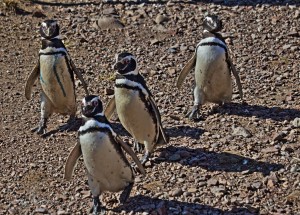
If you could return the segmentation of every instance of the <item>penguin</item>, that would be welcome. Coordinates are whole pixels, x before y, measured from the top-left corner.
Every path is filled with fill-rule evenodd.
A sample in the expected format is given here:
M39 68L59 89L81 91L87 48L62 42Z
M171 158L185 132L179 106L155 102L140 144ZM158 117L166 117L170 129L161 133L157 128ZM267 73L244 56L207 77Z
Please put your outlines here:
M99 198L100 194L105 191L116 192L123 190L122 194L120 196L120 202L125 203L130 194L134 181L134 170L129 163L122 150L124 150L132 157L140 172L144 175L145 171L142 165L135 154L127 144L123 142L113 130L110 124L104 114L102 103L99 97L94 95L90 95L82 99L82 105L81 109L83 117L83 124L79 129L78 133L79 137L79 142L74 147L66 160L64 177L66 180L70 180L78 159L82 155L88 179L88 184L93 197L93 214L105 214L105 208L101 206Z
M74 78L74 72L82 83L87 95L89 94L86 84L80 72L75 66L69 55L67 50L60 38L59 31L59 26L56 20L46 20L41 23L39 32L42 38L42 46L39 52L39 57L37 63L27 79L25 86L25 97L30 101L32 88L36 80L39 76L42 91L41 94L41 117L39 125L31 131L41 134L46 134L46 126L48 118L55 112L65 115L69 115L70 117L67 125L61 127L60 130L68 130L75 119L76 109L76 100Z
M168 144L169 139L165 133L162 124L160 114L152 95L148 88L144 79L139 73L138 70L137 60L133 54L126 52L116 55L116 63L113 67L117 72L115 83L114 97L110 101L105 111L105 115L109 118L116 109L120 122L128 132L132 135L135 140L134 149L140 152L143 146L145 149L145 153L142 159L141 163L144 164L148 161L151 154L157 145Z
M192 70L195 66L195 79L196 85L194 89L194 105L191 111L186 115L192 120L199 119L199 109L204 103L210 102L220 104L231 102L232 98L232 87L231 72L232 72L236 80L241 100L243 97L242 89L239 76L230 58L228 49L224 39L220 33L218 33L222 28L222 22L216 15L209 15L204 18L203 27L204 29L203 38L197 45L193 56L183 68L177 80L176 86L180 89L184 81L190 70Z

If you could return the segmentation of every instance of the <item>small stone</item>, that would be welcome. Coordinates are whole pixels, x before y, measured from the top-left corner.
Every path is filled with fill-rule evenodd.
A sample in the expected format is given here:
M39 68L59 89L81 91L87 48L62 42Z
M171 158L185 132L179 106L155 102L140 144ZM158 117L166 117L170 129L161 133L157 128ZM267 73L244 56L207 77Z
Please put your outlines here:
M59 210L58 212L57 210L57 215L68 215L71 214L63 210Z
M194 187L193 188L189 188L187 191L190 193L193 193L197 192L198 189Z
M291 46L292 45L288 44L283 46L283 50L289 49Z
M169 20L170 19L166 16L159 14L158 14L155 20L156 23L159 24L160 24Z
M251 184L251 188L252 187L256 189L259 189L261 187L262 183L260 182L255 182Z
M285 136L286 138L286 133L282 132L277 133L277 131L274 135L273 133L273 139L272 137L273 141L279 141L283 139Z
M174 75L176 72L175 68L173 67L169 67L167 71L170 76Z
M207 185L207 182L201 181L203 182L199 182L198 185L198 187L203 187Z
M295 19L300 18L300 11L298 10L296 10L294 16L294 18L297 18Z
M273 147L268 147L261 150L262 153L271 153L278 152L278 149L276 147L272 146Z
M274 188L275 184L276 183L272 180L270 178L267 182L267 186L270 188Z
M290 172L294 173L300 171L300 167L296 164L292 166L290 170Z
M40 213L44 214L48 213L47 209L42 207L38 208L36 208L35 212L38 213Z
M208 180L207 183L208 186L214 186L218 184L218 180L214 178L212 178Z
M159 43L161 42L157 39L152 39L150 42L151 45L154 45Z
M242 136L246 138L250 137L253 135L249 132L251 131L249 131L243 127L239 126L240 127L233 127L233 131L232 135L235 136Z
M181 188L177 188L179 189L174 190L171 195L174 196L180 196L184 193L183 192Z
M125 26L121 21L113 17L102 17L98 19L97 22L98 27L103 30L109 29L113 29L124 28Z

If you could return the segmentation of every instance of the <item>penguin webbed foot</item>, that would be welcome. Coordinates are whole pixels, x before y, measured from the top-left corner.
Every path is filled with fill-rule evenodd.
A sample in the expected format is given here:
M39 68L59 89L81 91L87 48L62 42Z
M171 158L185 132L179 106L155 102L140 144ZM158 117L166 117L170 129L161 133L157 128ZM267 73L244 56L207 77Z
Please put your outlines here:
M41 119L41 120L38 126L32 129L31 128L31 132L35 132L40 135L44 135L46 132L46 124L47 120L48 119L45 118Z
M31 129L31 132L35 133L33 132L35 132L40 135L42 135L46 133L46 128L44 127L38 126L36 127Z
M106 212L105 208L101 206L101 204L99 198L100 197L93 197L93 208L92 206L90 213L91 211L93 215L104 215Z
M141 153L144 149L145 146L143 146L145 145L138 142L135 140L133 146L134 150L139 153Z
M121 204L124 204L126 202L130 195L131 191L133 187L133 183L134 185L133 181L132 183L129 183L129 185L127 185L121 194L119 200Z
M191 120L196 121L204 120L203 119L203 118L199 112L199 107L198 105L194 105L191 111L190 111L184 116L187 117Z
M141 174L140 170L134 161L133 163L132 161L131 165L132 171L133 171L135 175L140 174Z
M143 157L141 161L141 163L144 167L145 165L145 163L149 160L151 153L150 152L146 152Z

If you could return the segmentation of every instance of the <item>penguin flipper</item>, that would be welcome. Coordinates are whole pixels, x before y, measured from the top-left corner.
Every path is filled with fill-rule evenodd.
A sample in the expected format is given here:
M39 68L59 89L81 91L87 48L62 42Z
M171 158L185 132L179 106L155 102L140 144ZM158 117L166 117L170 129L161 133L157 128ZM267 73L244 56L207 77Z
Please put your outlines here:
M64 179L69 180L71 179L74 169L77 163L78 158L82 155L81 147L79 141L74 147L70 153L67 159L65 166Z
M108 120L110 119L116 108L115 97L116 96L113 96L107 105L105 109L104 114Z
M84 80L82 74L77 68L71 58L69 56L68 60L69 58L69 63L71 67L71 68L74 72L82 84L83 87L85 91L86 95L89 95L89 93L86 82Z
M156 118L159 124L160 134L158 139L161 139L162 136L163 140L164 141L157 141L161 143L162 142L168 143L169 142L169 138L168 137L165 133L162 125L161 118L159 111L152 96L149 96L149 100L152 107L155 113Z
M181 71L176 83L177 88L180 89L185 79L188 74L196 64L196 52L195 52L191 59L188 62Z
M121 147L131 156L133 160L136 164L142 174L145 175L145 170L143 166L136 155L131 148L131 147L126 144L119 136L115 136L115 141L120 144Z
M37 63L34 68L29 75L26 82L25 87L25 96L27 100L30 100L31 96L32 88L34 84L34 83L38 77L39 75L39 63Z
M235 68L235 67L232 62L232 61L228 55L228 61L232 72L234 77L235 77L237 86L238 86L239 94L242 101L243 99L243 94L242 87L239 75Z

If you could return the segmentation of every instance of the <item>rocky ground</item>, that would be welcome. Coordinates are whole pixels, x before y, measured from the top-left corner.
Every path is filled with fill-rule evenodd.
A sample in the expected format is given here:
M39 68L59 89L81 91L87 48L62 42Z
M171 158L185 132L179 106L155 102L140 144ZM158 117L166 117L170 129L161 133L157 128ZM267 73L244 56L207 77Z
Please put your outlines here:
M24 85L27 76L36 63L40 46L40 37L37 30L42 20L51 18L59 21L62 37L76 65L82 69L91 92L100 96L106 105L114 83L114 72L111 67L116 53L126 50L137 56L141 72L144 76L161 112L163 123L170 138L169 145L157 149L151 162L147 163L147 177L137 176L135 185L127 203L121 206L117 201L119 194L105 193L101 199L110 214L149 214L153 215L184 214L300 214L300 60L300 18L299 1L239 1L235 0L193 1L128 1L124 0L98 1L27 1L5 0L0 3L0 86L1 104L0 153L1 157L0 202L0 214L88 214L92 204L82 161L78 163L74 176L69 183L63 179L64 163L70 150L77 140L77 132L56 132L44 139L29 131L39 122L39 84L35 86L31 100L27 101L24 96ZM220 15L224 24L223 34L226 38L235 65L240 74L244 92L244 101L239 100L236 85L233 103L212 110L209 103L201 109L205 120L193 123L183 116L192 106L193 71L188 77L182 90L175 89L175 81L180 71L192 54L202 35L202 20L206 13ZM67 118L54 114L49 121L48 131L52 131L66 122ZM133 141L116 120L113 125L124 140ZM77 79L76 83L78 107L85 92ZM115 17L119 20L107 24L108 17Z

